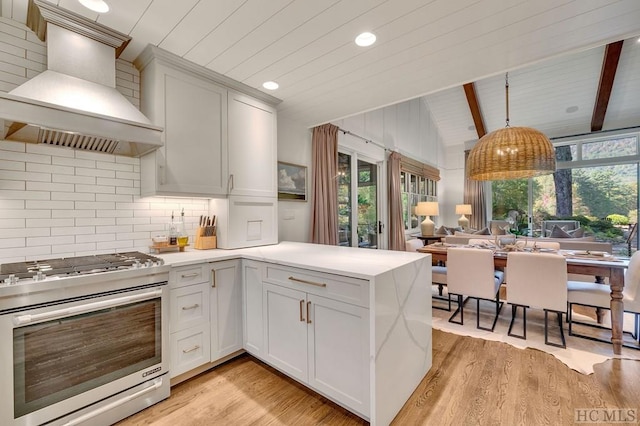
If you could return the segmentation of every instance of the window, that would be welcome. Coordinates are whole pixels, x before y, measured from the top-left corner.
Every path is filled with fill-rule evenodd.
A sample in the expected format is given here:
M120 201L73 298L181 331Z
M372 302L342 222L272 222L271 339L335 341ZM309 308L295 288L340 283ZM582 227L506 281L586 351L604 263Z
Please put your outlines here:
M410 232L418 230L420 222L419 218L415 213L415 208L418 202L423 201L437 201L437 186L435 181L427 178L410 173L406 171L401 171L401 185L403 209L403 219L405 231Z

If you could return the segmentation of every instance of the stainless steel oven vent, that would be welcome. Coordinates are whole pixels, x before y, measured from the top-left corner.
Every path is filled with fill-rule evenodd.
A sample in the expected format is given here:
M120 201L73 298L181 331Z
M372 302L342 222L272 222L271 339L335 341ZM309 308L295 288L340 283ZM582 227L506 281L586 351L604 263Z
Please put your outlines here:
M49 129L40 129L39 142L51 145L98 152L112 154L118 145L118 141L110 138L72 133Z

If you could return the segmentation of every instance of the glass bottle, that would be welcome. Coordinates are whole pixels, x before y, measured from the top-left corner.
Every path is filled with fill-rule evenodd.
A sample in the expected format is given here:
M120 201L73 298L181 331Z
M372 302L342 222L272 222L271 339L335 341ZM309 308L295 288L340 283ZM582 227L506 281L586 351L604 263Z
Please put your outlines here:
M177 225L175 221L174 220L174 215L173 210L171 216L171 221L169 225L169 244L172 245L177 245L177 240L178 234Z
M178 229L178 245L182 247L186 246L188 243L188 235L186 230L184 214L184 207L181 212L181 218Z

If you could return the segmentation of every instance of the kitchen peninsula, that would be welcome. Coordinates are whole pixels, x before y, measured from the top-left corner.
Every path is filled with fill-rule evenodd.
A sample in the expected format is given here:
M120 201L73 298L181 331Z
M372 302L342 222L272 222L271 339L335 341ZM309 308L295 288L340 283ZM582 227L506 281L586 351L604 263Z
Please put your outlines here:
M231 325L231 330L239 330L241 342L236 347L226 345L227 351L217 353L222 355L242 349L374 424L383 425L389 424L429 369L432 362L430 275L430 255L288 242L281 244L235 250L192 251L160 255L172 268L170 283L173 292L187 295L186 289L200 285L212 291L221 291L216 298L219 309L225 309L225 318L231 317L229 307L220 304L225 294L231 295L234 287L242 286L242 297L229 297L241 305L241 324ZM188 348L177 352L172 346L171 377L183 371L174 371L174 365L182 354L198 355L191 348L207 346L189 341ZM205 282L179 286L180 279L190 280L194 273L189 268L212 274L201 278ZM224 348L223 341L232 342L212 317L211 330L217 329L217 347ZM212 341L210 356L199 363L204 365L216 359L214 345ZM242 273L224 273L235 265L241 265ZM225 291L223 280L232 281L240 282L231 283L231 291ZM171 297L172 314L181 310ZM198 304L185 299L186 308ZM196 364L188 364L190 369L197 369Z

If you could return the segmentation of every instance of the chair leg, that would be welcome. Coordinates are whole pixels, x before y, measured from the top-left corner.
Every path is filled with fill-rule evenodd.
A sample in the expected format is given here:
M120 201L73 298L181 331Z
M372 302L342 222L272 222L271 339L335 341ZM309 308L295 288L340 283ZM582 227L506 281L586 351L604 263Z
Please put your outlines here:
M557 315L558 323L559 329L560 327L561 344L551 343L548 338L548 314L550 311L545 309L545 344L556 347L566 348L566 343L563 330L562 323L562 312L552 311L550 312L555 312Z
M451 316L448 321L456 324L463 325L463 308L464 310L463 301L463 296L461 295L456 295L458 300L458 306L457 308ZM456 321L452 319L458 314L458 313L459 311L460 315L460 321ZM449 302L451 299L451 293L449 293Z
M526 314L527 306L519 305L512 304L512 315L510 325L508 331L508 336L510 336L526 340ZM512 329L517 315L517 308L522 306L523 310L523 334L519 335L512 333Z
M496 310L492 325L490 328L486 327L480 327L480 299L476 299L477 301L477 328L483 330L490 331L494 331L496 323L503 305L503 301L502 303L496 295L495 304L496 302ZM494 302L494 300L481 299Z

